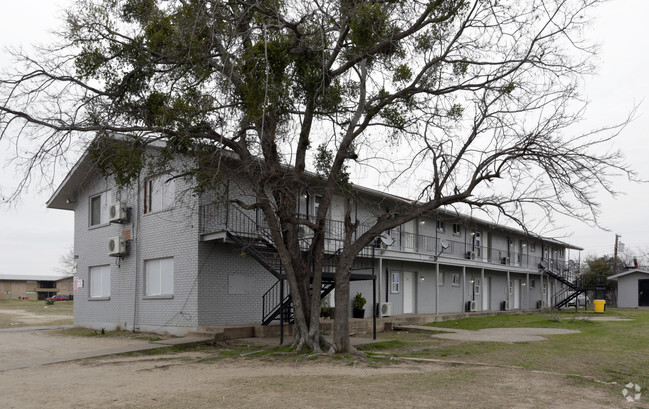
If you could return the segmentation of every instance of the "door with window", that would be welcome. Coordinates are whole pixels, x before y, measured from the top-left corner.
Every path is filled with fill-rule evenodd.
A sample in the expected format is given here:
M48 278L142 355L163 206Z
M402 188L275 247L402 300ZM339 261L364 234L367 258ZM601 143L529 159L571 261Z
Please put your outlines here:
M403 277L403 313L405 314L412 313L416 312L415 303L416 286L416 281L415 279L416 273L412 272L404 272Z

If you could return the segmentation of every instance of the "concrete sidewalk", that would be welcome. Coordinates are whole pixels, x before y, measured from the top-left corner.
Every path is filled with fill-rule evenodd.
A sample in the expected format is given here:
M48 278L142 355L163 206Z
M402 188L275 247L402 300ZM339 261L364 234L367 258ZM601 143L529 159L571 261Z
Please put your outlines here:
M411 325L403 325L401 326L395 326L393 330L399 330L403 331L412 330L418 331L431 332L431 336L436 338L478 342L496 342L509 343L524 342L543 341L548 339L541 335L573 334L581 331L553 328L536 328L532 327L514 328L488 328L476 330L471 330L425 326Z
M27 368L45 365L98 357L157 349L171 346L199 344L213 341L214 337L190 335L185 337L169 339L129 345L124 345L113 347L81 351L70 354L29 358L28 338L25 341L27 348L21 356L26 357L17 362L0 362L0 372L11 370ZM58 329L62 327L33 327L29 330L16 328L6 332L31 332Z

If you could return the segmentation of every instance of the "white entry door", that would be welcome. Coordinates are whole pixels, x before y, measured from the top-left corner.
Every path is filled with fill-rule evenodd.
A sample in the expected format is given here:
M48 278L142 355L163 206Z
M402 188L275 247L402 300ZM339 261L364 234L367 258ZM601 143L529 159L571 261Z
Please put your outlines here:
M414 272L404 272L403 293L403 313L406 314L415 312L415 308L414 304L415 300L415 284L416 284Z
M514 279L513 282L513 309L520 309L520 300L521 294L520 290L521 286L521 280L519 279Z
M484 282L484 288L482 294L482 310L485 311L489 311L490 309L490 305L491 283L491 277L485 277Z

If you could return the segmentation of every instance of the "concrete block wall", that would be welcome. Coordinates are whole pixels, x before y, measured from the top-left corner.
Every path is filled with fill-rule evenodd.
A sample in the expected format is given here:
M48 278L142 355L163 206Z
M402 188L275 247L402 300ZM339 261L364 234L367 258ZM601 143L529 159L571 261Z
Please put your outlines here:
M120 305L133 305L132 298L119 290L119 280L128 280L128 274L114 263L118 260L108 256L108 248L107 244L109 238L121 235L122 226L114 224L108 224L91 227L89 211L90 205L90 197L107 191L107 202L112 202L116 200L115 184L110 180L97 175L79 190L75 199L75 216L74 253L77 263L77 277L83 281L83 286L75 293L74 312L74 320L75 326L112 330L125 324L132 327L133 323L133 314L132 307L130 316L120 311ZM89 278L89 268L108 265L110 269L110 299L92 300L90 296L91 284Z
M144 198L140 197L138 209L140 220L136 234L134 259L138 263L137 290L137 316L136 325L142 330L158 330L161 326L175 332L188 332L197 328L198 322L198 281L197 277L198 267L198 216L195 197L185 193L190 187L186 180L176 179L176 203L171 209L158 212L144 214L142 205ZM145 285L145 264L148 260L173 257L174 267L173 298L155 297L147 297ZM133 202L138 201L135 196Z
M440 275L444 273L443 284L444 285L439 287L439 313L462 312L464 311L464 306L463 302L470 299L466 293L467 284L463 276L463 272L462 267L441 265L440 268ZM453 285L453 275L455 274L459 275L459 285ZM466 280L470 280L471 275L468 271L466 275Z
M506 272L497 271L485 271L485 277L490 277L491 281L490 297L489 308L490 311L499 311L501 308L501 304L503 301L507 301L507 296L508 288ZM480 306L482 309L482 304Z
M77 277L83 280L84 284L75 295L74 313L76 326L113 330L117 328L144 331L156 331L183 334L195 329L198 321L196 276L198 257L198 220L195 202L190 195L185 195L189 190L188 182L181 179L175 180L176 204L169 209L154 213L144 214L144 177L131 188L118 189L111 179L97 175L79 190L76 198L75 217L75 242L74 253L77 258ZM158 298L145 296L145 260L174 257L174 288L172 297ZM129 223L89 226L89 211L90 197L108 190L108 204L121 200L131 210ZM94 299L90 297L89 267L110 265L110 297L106 299ZM128 255L121 258L108 257L108 238L120 235L130 240Z
M249 255L245 255L238 246L216 242L201 242L199 246L198 287L198 307L199 311L198 322L200 326L215 326L233 324L260 323L262 319L262 296L278 280Z

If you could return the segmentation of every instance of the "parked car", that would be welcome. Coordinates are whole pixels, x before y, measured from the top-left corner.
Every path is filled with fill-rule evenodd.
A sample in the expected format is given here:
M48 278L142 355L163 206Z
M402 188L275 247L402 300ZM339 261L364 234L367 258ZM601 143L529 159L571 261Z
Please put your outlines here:
M590 299L586 296L587 295L583 293L581 294L580 294L575 298L568 302L568 306L574 306L581 307L585 306L587 307L590 303Z
M58 294L57 295L47 298L47 300L58 301L70 301L70 299L68 295Z

